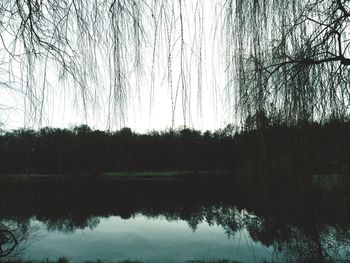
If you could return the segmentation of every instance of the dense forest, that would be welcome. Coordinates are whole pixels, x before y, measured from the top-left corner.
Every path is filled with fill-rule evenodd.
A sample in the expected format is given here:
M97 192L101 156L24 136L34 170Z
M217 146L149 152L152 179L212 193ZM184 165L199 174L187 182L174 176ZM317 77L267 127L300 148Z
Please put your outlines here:
M38 130L19 129L2 133L0 137L0 157L1 163L0 174L100 174L108 172L167 171L230 171L235 174L278 174L296 173L300 176L307 174L333 173L340 174L347 172L350 161L350 139L348 135L350 131L350 121L329 120L325 123L302 123L295 125L280 124L262 114L257 114L246 119L244 127L240 130L230 124L225 128L213 132L209 131L203 132L187 128L160 132L155 131L144 134L134 133L129 127L114 132L108 131L93 130L85 125L75 127L71 129L45 128Z
M15 173L24 174L40 173L61 174L73 174L96 173L119 171L154 171L177 170L232 170L233 139L224 130L213 133L207 132L203 134L197 130L184 129L176 131L152 132L145 134L138 134L133 132L128 127L115 132L105 132L97 130L92 130L87 126L80 126L72 129L64 129L44 128L37 131L31 130L18 130L7 132L0 137L1 159L2 164L0 169L2 174L11 174Z

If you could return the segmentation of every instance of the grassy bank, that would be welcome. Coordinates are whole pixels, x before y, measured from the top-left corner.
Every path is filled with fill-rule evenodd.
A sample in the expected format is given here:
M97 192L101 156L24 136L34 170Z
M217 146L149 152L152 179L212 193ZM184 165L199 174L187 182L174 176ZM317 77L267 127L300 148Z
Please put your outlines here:
M225 178L232 175L229 171L145 171L141 172L118 172L100 173L68 174L14 174L0 175L0 181L13 182L34 182L57 181L68 181L72 179L77 180L83 180L114 181L167 181L186 180L209 179L214 179Z
M69 263L71 262L67 259L63 257L62 257L57 260L58 261L46 260L39 261L35 260L1 260L0 258L0 262L5 263ZM239 263L241 262L231 260L227 260L223 259L225 260L211 260L213 261L205 260L191 260L180 263ZM127 260L123 260L121 261L117 261L113 263L152 263L151 261L147 261ZM94 261L90 261L80 262L81 263L106 263L103 261L98 260ZM162 263L179 263L181 262L170 260L168 261L162 261Z
M116 172L97 174L85 174L81 175L67 174L22 174L0 175L0 183L33 182L68 182L72 181L105 182L156 182L154 183L161 182L192 181L215 180L218 181L222 180L228 182L235 182L227 179L234 179L235 175L228 171L168 171L160 172L146 171L144 172ZM311 177L311 187L316 190L327 191L334 191L349 185L350 177L346 174L313 174ZM241 177L246 177L248 178L254 175L249 174L247 175L241 175ZM239 182L241 186L244 179L240 179L243 180Z

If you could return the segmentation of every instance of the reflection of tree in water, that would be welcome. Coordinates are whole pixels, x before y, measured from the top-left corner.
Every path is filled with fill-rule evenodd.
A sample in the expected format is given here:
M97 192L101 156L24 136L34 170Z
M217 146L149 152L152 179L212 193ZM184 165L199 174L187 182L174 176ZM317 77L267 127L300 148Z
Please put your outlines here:
M31 237L34 232L34 228L30 226L28 219L23 221L21 220L0 220L0 258L16 256L20 253L19 246L23 241L27 241Z
M64 232L71 232L77 229L94 228L99 224L101 217L108 217L112 215L118 215L124 218L128 218L141 215L151 218L156 218L160 217L169 221L185 220L191 228L194 232L202 222L206 222L209 226L217 225L224 229L226 235L230 238L241 232L247 231L252 240L274 249L274 253L288 262L333 262L339 259L350 259L346 253L350 243L350 231L347 224L329 226L324 223L317 223L309 218L302 220L298 217L289 220L292 216L270 216L270 210L266 214L246 211L230 205L210 205L146 207L139 208L133 207L129 209L125 207L112 213L101 214L95 213L67 213L66 216L57 214L37 216L37 220L45 224L47 230L56 230ZM16 248L21 241L28 239L33 231L29 221L0 221L0 229L4 230L1 239L1 254L18 254Z
M198 207L191 212L183 209L167 211L142 210L142 214L151 218L162 216L170 221L185 220L193 231L197 229L199 224L205 222L210 225L217 225L223 228L228 237L233 237L239 231L247 230L253 241L258 242L267 247L272 247L276 256L283 261L290 262L337 262L346 259L350 259L350 230L348 226L329 226L325 224L317 224L312 221L299 221L287 222L283 220L272 217L257 216L244 210L240 210L233 206L211 206L207 207Z
M349 230L345 231L340 227L335 226L335 227L326 226L322 229L320 229L315 225L306 227L306 229L301 229L294 226L291 229L291 235L290 239L282 244L285 255L287 259L300 262L337 262L345 259L349 260L349 256L348 252L350 241ZM347 233L345 236L339 233Z
M82 229L86 228L93 229L100 223L99 217L82 217L76 218L78 217L71 217L63 218L59 217L61 218L49 219L42 219L45 223L47 230L51 231L55 231L58 230L58 231L66 233L73 232L77 229Z
M182 208L177 208L160 210L150 209L143 209L138 212L147 217L152 218L157 218L161 216L169 221L174 221L183 220L187 222L190 228L194 231L196 231L199 224L206 221L210 226L215 225L221 226L225 231L228 236L234 235L239 228L240 220L240 213L235 207L225 206L201 206L184 209Z
M349 258L350 232L348 227L322 225L318 225L314 222L308 222L292 224L280 223L272 219L251 216L245 220L245 226L253 240L261 242L264 246L273 246L275 250L281 253L286 262L335 262L342 261Z
M0 257L4 257L9 255L14 250L18 243L17 239L16 238L12 232L6 229L0 229Z

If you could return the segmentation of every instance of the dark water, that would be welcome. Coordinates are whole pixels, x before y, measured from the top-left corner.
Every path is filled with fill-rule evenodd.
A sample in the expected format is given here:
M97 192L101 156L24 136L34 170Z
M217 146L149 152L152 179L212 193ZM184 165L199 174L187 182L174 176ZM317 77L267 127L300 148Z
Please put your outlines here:
M2 259L16 258L41 260L43 259L56 260L63 255L73 262L91 261L99 259L108 262L124 260L138 260L146 262L184 262L192 260L212 260L225 259L244 262L343 262L350 259L349 193L346 191L334 193L313 190L307 191L276 193L251 191L237 187L231 180L209 181L185 181L163 182L159 181L139 182L107 182L89 181L5 183L0 184L0 226L1 232L0 239Z

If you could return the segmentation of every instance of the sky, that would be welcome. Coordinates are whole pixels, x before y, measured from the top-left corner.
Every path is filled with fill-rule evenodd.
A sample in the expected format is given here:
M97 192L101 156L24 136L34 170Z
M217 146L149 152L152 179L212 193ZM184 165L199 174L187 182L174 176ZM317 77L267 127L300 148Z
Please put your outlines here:
M64 80L60 77L59 68L55 65L45 65L46 70L42 71L44 61L39 62L28 70L34 72L32 81L36 83L36 90L28 92L23 82L17 80L22 79L28 73L21 63L12 61L8 64L0 65L0 123L3 129L14 129L22 127L37 128L48 126L55 127L71 127L77 125L86 124L95 129L117 129L123 127L130 127L133 131L143 132L183 127L184 126L202 130L213 130L225 127L228 124L234 122L232 106L228 102L228 95L225 91L225 80L224 51L220 43L220 36L215 26L213 6L211 1L201 1L203 10L202 15L202 25L186 18L192 17L193 7L187 7L184 22L184 51L181 50L179 38L179 25L174 29L172 53L171 73L172 89L168 86L166 53L164 44L159 44L156 57L157 61L154 65L154 89L152 93L152 82L151 73L153 54L151 49L146 47L142 51L143 73L140 79L131 73L127 80L131 91L128 96L123 118L119 111L110 115L110 107L108 98L111 75L106 62L110 59L110 54L103 54L103 51L97 55L97 65L101 73L99 81L100 87L95 90L90 90L87 107L82 101L81 91L74 82ZM184 96L181 86L181 65L186 68L185 78L187 89ZM0 46L0 53L2 60L6 62L12 58L2 52L4 48ZM198 68L198 51L201 46L201 63L200 74ZM180 61L182 52L186 62ZM7 36L9 46L11 42L11 37ZM45 76L46 82L40 81ZM200 32L201 39L196 38ZM194 43L198 40L202 45ZM187 99L183 105L185 95ZM197 29L201 26L203 30ZM172 95L175 99L171 100Z

